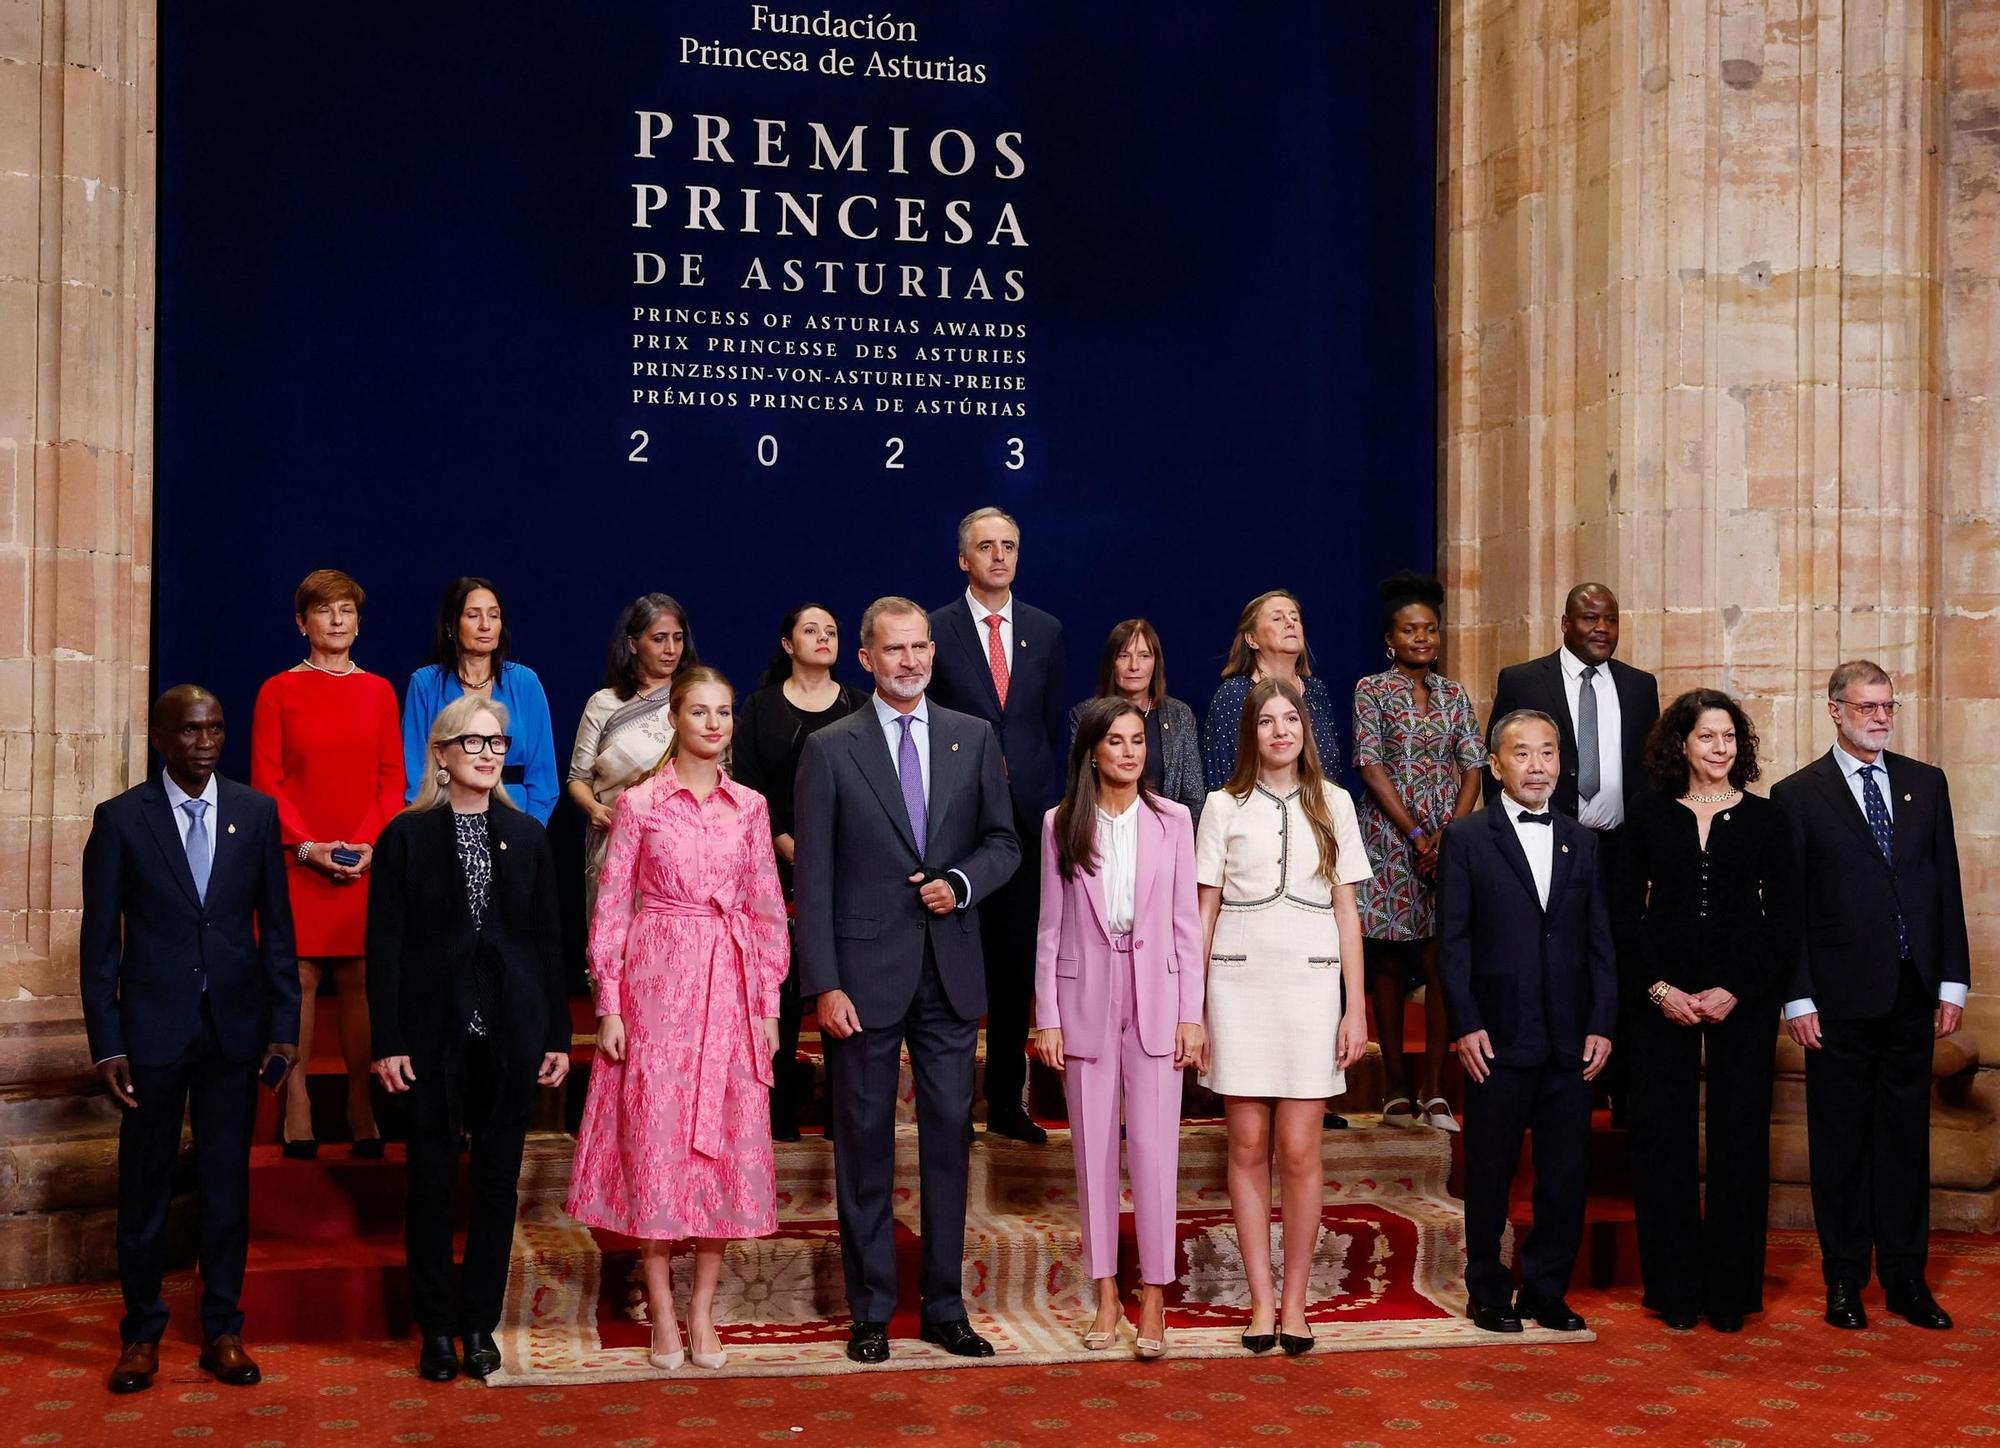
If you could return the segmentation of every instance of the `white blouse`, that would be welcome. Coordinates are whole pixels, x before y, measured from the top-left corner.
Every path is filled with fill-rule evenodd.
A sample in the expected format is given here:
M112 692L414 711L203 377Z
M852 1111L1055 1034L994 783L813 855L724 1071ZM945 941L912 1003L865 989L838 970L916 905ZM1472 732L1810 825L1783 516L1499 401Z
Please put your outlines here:
M1200 885L1221 887L1225 906L1269 905L1284 897L1311 908L1328 909L1333 901L1330 887L1318 877L1318 846L1296 789L1282 800L1259 783L1242 801L1220 789L1208 795L1197 832L1197 880ZM1344 789L1328 784L1323 790L1332 818L1337 856L1333 875L1340 884L1357 884L1373 877L1373 868L1360 834L1352 799Z
M1115 818L1098 809L1096 841L1098 857L1098 878L1102 890L1107 929L1115 934L1128 933L1132 928L1135 912L1137 827L1140 804L1136 802Z

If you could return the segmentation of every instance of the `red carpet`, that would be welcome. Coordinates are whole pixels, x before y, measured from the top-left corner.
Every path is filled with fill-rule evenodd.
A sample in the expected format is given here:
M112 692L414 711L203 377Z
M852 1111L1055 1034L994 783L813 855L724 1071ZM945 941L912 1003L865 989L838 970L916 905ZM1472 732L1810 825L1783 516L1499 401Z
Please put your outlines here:
M1809 1234L1775 1234L1767 1312L1739 1336L1669 1332L1638 1308L1636 1291L1580 1289L1572 1300L1600 1332L1596 1343L1323 1356L1295 1360L1216 1358L820 1378L704 1380L689 1369L669 1380L525 1391L498 1391L463 1382L438 1390L414 1378L408 1343L280 1348L251 1336L268 1376L258 1389L222 1389L195 1370L186 1324L194 1290L186 1273L174 1278L177 1319L161 1381L150 1393L118 1400L100 1387L116 1348L116 1288L40 1289L0 1294L0 1445L152 1445L188 1441L230 1445L525 1444L887 1444L901 1441L1062 1448L1085 1444L1248 1445L1280 1440L1305 1444L1593 1444L1626 1439L1673 1445L1966 1444L2000 1437L2000 1243L1991 1238L1936 1238L1931 1281L1961 1324L1953 1334L1926 1334L1878 1313L1869 1333L1840 1333L1819 1323L1819 1277Z

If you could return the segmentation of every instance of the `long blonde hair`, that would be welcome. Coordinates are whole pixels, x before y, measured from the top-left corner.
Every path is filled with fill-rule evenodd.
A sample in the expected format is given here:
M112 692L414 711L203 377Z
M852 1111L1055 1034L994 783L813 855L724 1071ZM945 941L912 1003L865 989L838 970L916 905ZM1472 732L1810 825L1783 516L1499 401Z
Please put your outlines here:
M488 712L495 718L502 733L507 731L508 715L506 707L499 701L468 693L448 703L434 719L428 738L427 755L429 766L417 796L408 807L410 811L428 811L447 802L446 785L438 780L441 766L436 763L439 749L469 731L470 720L480 712ZM518 808L503 785L497 782L492 792L494 798L510 807Z
M699 665L677 670L668 694L668 714L675 717L687 696L698 686L717 685L729 691L733 704L735 693L733 686L724 674L713 666ZM676 724L674 735L661 759L645 777L649 778L664 770L679 757L680 731ZM731 746L724 751L719 762L724 772L732 772L733 736Z
M1258 783L1259 764L1257 721L1264 707L1275 697L1282 697L1297 709L1302 733L1301 750L1296 762L1300 802L1318 849L1319 861L1315 876L1331 887L1337 884L1338 843L1331 810L1326 797L1326 782L1309 715L1299 689L1290 680L1268 676L1251 686L1239 726L1238 757L1236 767L1223 789L1238 800L1247 799Z

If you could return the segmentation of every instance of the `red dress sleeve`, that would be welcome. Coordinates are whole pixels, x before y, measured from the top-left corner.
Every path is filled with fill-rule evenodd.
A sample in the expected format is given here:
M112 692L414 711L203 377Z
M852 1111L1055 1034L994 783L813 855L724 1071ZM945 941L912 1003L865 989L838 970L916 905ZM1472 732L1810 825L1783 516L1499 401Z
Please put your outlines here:
M282 841L289 852L312 837L295 800L287 793L283 718L289 674L279 674L268 679L259 691L253 714L251 776L252 787L276 800Z

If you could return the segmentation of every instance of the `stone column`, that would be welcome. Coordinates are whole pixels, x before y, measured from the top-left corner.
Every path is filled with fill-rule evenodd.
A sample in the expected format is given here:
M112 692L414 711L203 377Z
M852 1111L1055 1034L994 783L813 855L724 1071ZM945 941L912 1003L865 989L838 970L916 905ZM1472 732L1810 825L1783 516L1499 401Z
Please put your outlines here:
M1761 733L1766 786L1830 744L1824 679L1838 660L1866 655L1890 669L1907 704L1897 747L1951 770L1978 960L1994 961L2000 923L1983 891L2000 863L2000 623L1985 617L2000 586L1993 522L1999 434L1986 425L1996 329L1994 166L1995 5L1965 0L1452 0L1448 7L1440 554L1451 595L1451 665L1486 699L1499 665L1551 650L1566 589L1589 577L1610 583L1623 604L1622 657L1660 673L1663 697L1705 683L1743 698ZM1968 1073L1982 1035L1990 1065L2000 1065L2000 1005L1986 976L1962 1040L1938 1052L1945 1085L1933 1122L1939 1224L2000 1226L1992 1072ZM1806 1179L1797 1051L1783 1046L1773 1175L1793 1185ZM1780 1188L1773 1214L1797 1221L1804 1193Z
M0 8L0 1286L109 1274L115 1109L95 1089L77 999L76 948L80 916L79 860L93 806L143 776L149 651L155 206L155 26L147 0L31 0Z

